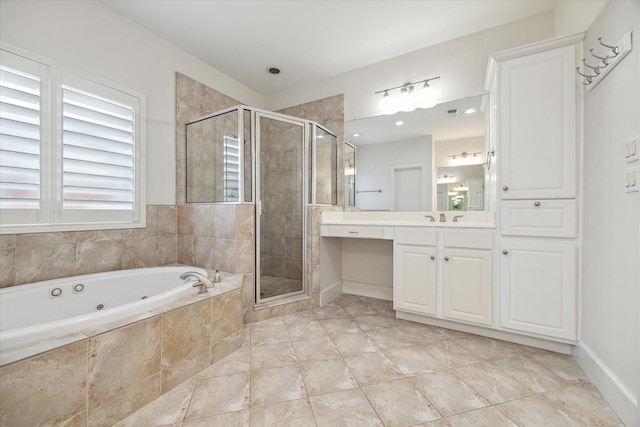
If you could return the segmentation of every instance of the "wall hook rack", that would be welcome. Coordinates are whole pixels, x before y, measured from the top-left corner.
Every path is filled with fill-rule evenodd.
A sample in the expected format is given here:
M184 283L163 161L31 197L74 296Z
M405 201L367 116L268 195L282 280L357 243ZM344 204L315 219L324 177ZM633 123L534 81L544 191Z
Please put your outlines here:
M597 39L600 45L599 49L602 51L604 47L607 51L603 54L598 54L594 53L594 48L589 49L589 54L599 61L595 66L590 65L586 62L586 58L582 59L585 72L581 72L581 67L576 68L577 73L584 78L583 85L587 86L587 90L593 89L632 49L632 32L626 32L614 47L602 41L603 37Z

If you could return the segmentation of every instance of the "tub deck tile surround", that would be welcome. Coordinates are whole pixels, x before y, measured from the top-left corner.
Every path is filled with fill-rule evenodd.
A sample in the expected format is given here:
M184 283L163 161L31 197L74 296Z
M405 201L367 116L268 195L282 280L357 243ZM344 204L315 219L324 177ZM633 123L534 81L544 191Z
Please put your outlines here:
M169 308L163 307L136 317L86 331L72 335L77 341L0 367L0 426L44 425L85 426L110 426L192 377L207 367L237 350L242 345L242 302L241 277L225 275L208 297L193 295L186 305L184 300L173 302Z
M601 426L624 427L620 420L570 356L431 326L395 319L390 302L344 294L330 305L245 325L242 346L236 351L120 422L113 427L135 427L143 425L192 427L197 426L334 426L338 425L460 427L475 425L496 427L535 426ZM254 363L254 355L261 354L261 348L269 345L286 349L293 346L294 354L270 364ZM374 343L375 349L363 348L361 353L353 353L353 348L343 348L337 343L345 336L367 335ZM367 312L374 312L390 321L373 324ZM220 396L221 383L233 386L225 396ZM403 335L401 340L377 340L382 336L397 337ZM312 356L306 349L318 348ZM422 333L430 338L425 341L421 339ZM407 346L406 337L413 341Z
M93 337L89 339L88 400L88 425L105 425L105 420L117 420L138 409L159 396L162 384L161 363L161 342L163 327L163 320L161 316L157 316Z
M88 370L88 341L84 340L51 351L47 353L14 363L0 368L0 426L31 426L50 425L83 426L87 425L87 416L86 403L88 388L87 374Z

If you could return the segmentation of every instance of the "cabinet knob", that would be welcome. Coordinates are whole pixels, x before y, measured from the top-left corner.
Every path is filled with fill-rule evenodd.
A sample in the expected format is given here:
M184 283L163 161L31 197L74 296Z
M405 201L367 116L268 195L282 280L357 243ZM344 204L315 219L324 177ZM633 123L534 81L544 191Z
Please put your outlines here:
M534 206L538 207L542 204L538 201L536 201L535 203L534 201Z
M448 255L447 257L446 255L444 258L445 261L448 261L449 259Z
M508 190L508 186L503 186L502 190L503 188L503 191L507 191Z
M503 250L502 253L506 255L508 254L508 250Z
M435 256L433 255L431 255L430 258L431 260L435 260Z

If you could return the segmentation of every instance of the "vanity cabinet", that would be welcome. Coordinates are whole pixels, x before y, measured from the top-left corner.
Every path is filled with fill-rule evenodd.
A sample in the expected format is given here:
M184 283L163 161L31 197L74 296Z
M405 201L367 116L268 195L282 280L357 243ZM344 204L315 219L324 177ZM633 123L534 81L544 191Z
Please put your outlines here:
M512 239L502 239L500 251L501 267L500 280L501 286L500 323L503 328L533 333L546 336L570 340L577 340L577 292L576 245L572 242L550 242L543 239Z
M486 230L443 230L443 255L442 259L443 295L443 316L447 318L485 325L492 325L493 276L492 271L493 258L492 254L494 233Z
M438 230L415 227L398 227L395 232L394 255L394 309L484 325L492 325L492 298L493 294L492 263L493 232L486 230Z
M417 313L431 315L436 315L437 295L437 249L433 246L427 246L396 244L394 248L394 310L406 310Z
M490 250L450 248L445 248L443 259L443 316L446 318L488 325L492 325L492 255Z
M437 230L414 227L396 227L394 242L394 309L408 311L421 314L437 315L437 250L438 234Z

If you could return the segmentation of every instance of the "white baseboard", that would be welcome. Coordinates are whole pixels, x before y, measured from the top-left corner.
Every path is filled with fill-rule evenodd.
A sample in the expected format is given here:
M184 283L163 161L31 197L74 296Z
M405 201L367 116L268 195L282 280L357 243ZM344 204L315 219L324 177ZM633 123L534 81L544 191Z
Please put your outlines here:
M511 332L489 328L489 327L473 325L457 321L453 321L397 310L396 313L397 318L454 330L506 341L538 348L569 355L573 346L571 344L533 337Z
M393 300L393 288L389 286L383 286L372 284L347 281L343 281L343 292L347 294L351 294L381 299L391 301Z
M589 346L581 340L574 349L574 358L590 379L621 419L628 426L640 426L640 409L638 406L638 396L631 391L620 379L598 356Z
M337 281L326 288L320 292L320 300L319 302L321 308L325 306L332 301L337 297L343 293L343 285L341 281Z

